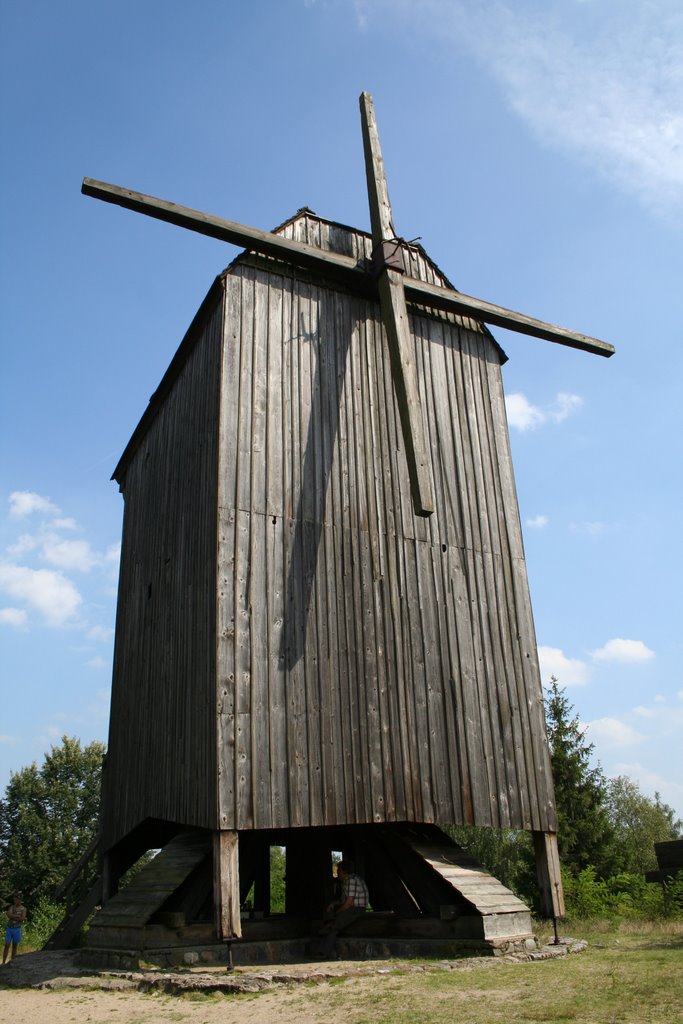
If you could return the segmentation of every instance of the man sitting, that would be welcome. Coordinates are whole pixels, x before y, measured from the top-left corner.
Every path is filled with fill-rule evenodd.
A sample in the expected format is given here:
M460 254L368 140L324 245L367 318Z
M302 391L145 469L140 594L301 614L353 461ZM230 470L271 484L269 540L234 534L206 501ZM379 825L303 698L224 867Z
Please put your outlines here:
M319 933L323 938L316 955L320 959L330 959L334 954L337 935L354 921L363 916L367 910L368 900L368 891L365 881L355 873L355 866L351 860L341 860L337 866L337 877L342 882L340 897L326 908L324 922Z

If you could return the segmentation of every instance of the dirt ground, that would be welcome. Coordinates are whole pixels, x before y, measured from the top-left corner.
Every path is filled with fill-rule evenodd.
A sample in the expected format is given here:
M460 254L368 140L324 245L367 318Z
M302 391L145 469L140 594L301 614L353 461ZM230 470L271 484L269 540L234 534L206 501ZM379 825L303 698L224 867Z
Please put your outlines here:
M215 996L194 1000L190 997L145 994L137 991L96 991L80 989L33 990L5 990L0 993L0 1023L5 1024L71 1024L75 1022L93 1024L165 1024L172 1022L179 1024L269 1024L277 1020L278 1024L317 1024L321 1019L318 1012L307 1006L306 993L297 988L276 990L249 997L242 996L228 997ZM366 978L361 984L368 985L374 984Z
M167 1024L273 1024L325 1024L346 1018L342 1006L334 1009L344 991L357 1007L371 1001L379 986L395 983L407 974L437 970L452 971L486 971L506 962L516 962L514 957L496 958L490 957L453 961L430 966L392 961L311 963L277 968L239 968L229 975L224 969L179 971L81 972L72 953L27 953L0 970L0 1024L112 1024ZM547 955L567 954L565 948Z

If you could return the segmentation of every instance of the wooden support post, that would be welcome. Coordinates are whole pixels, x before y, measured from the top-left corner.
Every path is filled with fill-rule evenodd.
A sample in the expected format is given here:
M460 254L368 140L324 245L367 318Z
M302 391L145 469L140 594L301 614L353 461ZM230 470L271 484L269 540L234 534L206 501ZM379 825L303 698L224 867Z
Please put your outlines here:
M241 937L238 848L238 833L234 831L220 831L214 833L213 857L215 930L219 940L229 940Z
M540 893L541 913L543 917L556 919L564 916L565 910L560 864L556 833L548 832L534 831L533 836L537 878Z

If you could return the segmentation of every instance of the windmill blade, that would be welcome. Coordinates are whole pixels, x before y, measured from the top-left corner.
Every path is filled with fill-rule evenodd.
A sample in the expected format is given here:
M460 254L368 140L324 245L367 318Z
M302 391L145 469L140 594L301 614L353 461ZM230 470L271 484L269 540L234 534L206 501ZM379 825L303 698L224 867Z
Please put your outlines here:
M430 516L435 508L431 476L431 463L420 395L415 354L415 343L411 335L404 288L404 270L394 269L382 254L378 264L377 282L383 321L389 349L392 375L401 424L415 513L419 516ZM384 242L390 241L395 234L382 155L372 99L366 91L360 95L360 102L365 161L374 254L382 253Z
M85 177L81 189L83 194L271 257L284 260L306 269L323 272L352 290L377 299L377 285L365 267L348 257L288 239L274 233L254 228L116 185ZM406 276L404 286L407 300L421 305L468 316L480 321L605 357L614 354L614 346L599 339L542 321L451 289L425 283Z

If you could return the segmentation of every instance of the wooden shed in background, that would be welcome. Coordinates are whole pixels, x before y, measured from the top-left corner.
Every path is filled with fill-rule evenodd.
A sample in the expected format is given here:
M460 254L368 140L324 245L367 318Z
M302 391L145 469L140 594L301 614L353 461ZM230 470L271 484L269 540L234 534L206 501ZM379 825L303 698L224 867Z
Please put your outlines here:
M104 780L102 831L105 898L114 896L118 876L147 848L165 847L182 864L155 910L159 923L211 920L214 940L241 935L239 908L253 882L261 937L301 935L329 891L332 849L352 854L368 880L373 908L395 918L440 921L430 935L487 938L470 927L479 897L467 894L467 877L485 879L434 826L449 822L533 830L543 871L556 820L537 656L501 379L504 354L483 323L409 303L410 329L432 464L434 515L415 516L379 302L345 289L339 282L268 257L244 253L216 279L114 471L125 502L109 743ZM372 256L370 236L320 218L305 208L277 233L362 262ZM268 932L268 850L275 842L287 849L287 912L296 924ZM119 945L135 945L125 926L141 926L120 894L95 919L92 942L106 945L107 912ZM500 886L488 908L508 912L502 934L529 934L526 909ZM410 277L452 288L420 247L402 244ZM558 899L545 872L546 907Z

